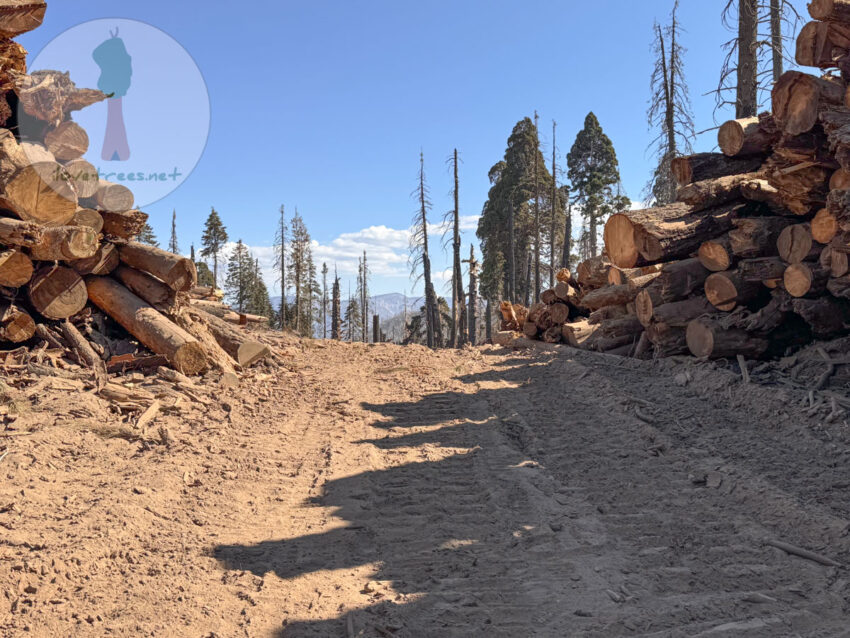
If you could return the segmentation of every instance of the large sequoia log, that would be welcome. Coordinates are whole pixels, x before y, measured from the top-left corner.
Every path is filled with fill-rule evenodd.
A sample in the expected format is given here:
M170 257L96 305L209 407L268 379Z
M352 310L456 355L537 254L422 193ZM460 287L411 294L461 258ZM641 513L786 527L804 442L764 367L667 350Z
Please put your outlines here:
M766 352L769 345L767 340L746 331L738 329L726 329L719 323L708 318L698 318L688 324L686 335L687 344L691 353L697 357L720 358L741 355L750 358L759 358Z
M718 131L718 144L723 154L729 157L736 157L752 155L762 155L768 153L779 138L779 131L771 115L764 112L761 116L728 121L723 124ZM739 170L726 174L743 173L757 170L758 166L747 170Z
M631 268L644 263L675 259L687 256L697 251L701 243L730 229L735 218L745 207L740 204L732 204L705 211L695 212L685 204L677 203L658 208L613 214L605 224L604 239L607 253L612 263L621 268Z
M803 26L798 36L796 46L796 62L801 66L807 66L825 68L836 67L838 59L844 56L850 48L850 25L839 22L811 22Z
M175 291L188 291L197 284L197 275L195 267L191 260L155 247L133 242L127 242L119 246L119 254L122 262L131 267L152 275L164 282Z
M685 203L697 210L703 210L715 207L741 198L741 185L749 181L760 178L760 173L753 172L744 174L731 175L692 183L679 188L677 192L677 201Z
M171 365L185 374L196 374L207 368L207 360L201 344L187 332L173 323L122 285L111 278L89 276L86 281L89 296L92 302L121 325L144 345L156 354L165 356Z
M699 153L694 155L678 157L671 160L671 170L678 185L683 186L693 183L737 174L754 172L760 169L764 159L763 155L737 158L729 157L721 153Z
M30 283L28 292L30 301L34 309L48 319L66 319L75 315L83 309L87 302L86 286L80 275L70 268L56 265L43 267L37 271Z
M0 206L14 212L20 219L48 225L64 225L71 221L77 209L77 197L67 172L59 163L40 162L23 168L5 184L4 194L0 199Z
M833 105L838 106L843 105L845 90L843 83L836 79L821 78L796 71L785 72L774 86L772 93L773 114L778 126L788 135L798 135L812 130L817 122L820 109L824 106Z

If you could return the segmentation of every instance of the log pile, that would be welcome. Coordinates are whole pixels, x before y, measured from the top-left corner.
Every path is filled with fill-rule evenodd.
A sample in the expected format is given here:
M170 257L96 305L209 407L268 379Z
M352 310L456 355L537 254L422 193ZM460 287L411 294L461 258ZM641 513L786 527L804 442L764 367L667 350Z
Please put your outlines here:
M797 41L797 63L826 70L824 75L787 71L773 87L771 113L725 123L718 131L719 152L675 158L671 169L679 185L676 203L650 209L614 214L604 228L605 253L578 266L576 280L567 282L577 293L568 299L546 290L518 327L527 337L633 356L665 356L689 353L698 357L771 357L812 341L846 335L850 330L850 95L850 3L846 0L814 0L808 7L814 20L803 28ZM553 304L567 304L570 320L557 324L563 312L552 312ZM512 327L503 305L503 329Z
M39 25L44 13L44 1L3 2L0 20L0 84L0 127L0 161L0 345L65 348L79 364L101 373L122 363L125 367L166 364L183 374L193 375L214 367L228 371L257 362L268 354L268 349L222 319L244 324L240 316L217 311L223 306L217 290L197 288L196 265L189 259L134 240L147 222L147 214L135 209L133 193L126 187L99 179L98 170L83 158L90 141L85 131L71 119L72 112L108 97L98 90L78 89L66 74L49 70L26 75L25 51L10 38ZM195 302L214 304L215 308L195 307ZM18 113L13 113L8 104L18 104Z

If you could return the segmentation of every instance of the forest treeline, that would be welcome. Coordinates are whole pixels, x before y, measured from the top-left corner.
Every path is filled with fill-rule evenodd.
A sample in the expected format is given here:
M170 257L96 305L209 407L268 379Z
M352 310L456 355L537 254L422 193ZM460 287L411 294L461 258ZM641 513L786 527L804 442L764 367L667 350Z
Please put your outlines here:
M529 305L555 283L555 272L599 255L603 247L601 229L610 215L629 209L633 203L623 188L615 146L594 112L588 113L564 155L557 145L558 124L553 120L547 149L543 146L539 115L520 118L508 136L504 155L489 170L490 189L482 208L476 233L480 243L481 264L472 245L465 260L460 233L458 150L453 148L449 160L453 181L450 211L440 220L443 244L452 252L449 299L437 294L432 267L434 245L432 211L424 154L420 152L417 179L412 196L416 203L410 231L411 277L424 288L424 305L404 317L404 335L395 337L403 343L419 343L432 347L455 347L489 338L496 304L502 300ZM276 225L274 283L282 292L280 304L273 308L259 262L240 238L233 244L219 215L213 207L203 229L199 261L191 247L201 285L222 286L230 303L239 311L269 317L272 327L294 330L304 336L358 341L385 340L377 315L370 314L369 269L367 252L360 257L353 291L350 284L343 309L342 283L335 269L329 284L329 265L314 262L309 231L297 208L289 220L282 205ZM726 0L719 17L734 36L727 42L715 94L716 110L733 107L737 119L756 115L775 79L782 75L800 18L790 0ZM638 196L647 207L674 202L677 186L670 167L673 159L690 153L696 136L685 64L684 30L678 17L679 1L675 0L668 18L654 24L650 39L654 62L649 72L650 97L646 120L653 136L649 150L654 158L645 190ZM179 253L174 212L169 249ZM152 230L148 226L139 240L156 245Z

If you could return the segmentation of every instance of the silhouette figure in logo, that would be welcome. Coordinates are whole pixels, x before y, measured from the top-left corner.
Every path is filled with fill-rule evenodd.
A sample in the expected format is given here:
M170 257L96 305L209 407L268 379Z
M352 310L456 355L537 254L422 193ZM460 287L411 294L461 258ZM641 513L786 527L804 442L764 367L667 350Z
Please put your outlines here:
M106 40L93 51L92 57L102 71L98 83L98 88L108 96L107 105L108 110L106 131L101 156L104 161L126 161L131 155L123 115L123 99L130 87L132 74L132 58L128 53L122 39L118 38L118 28L114 33L110 31L110 39Z

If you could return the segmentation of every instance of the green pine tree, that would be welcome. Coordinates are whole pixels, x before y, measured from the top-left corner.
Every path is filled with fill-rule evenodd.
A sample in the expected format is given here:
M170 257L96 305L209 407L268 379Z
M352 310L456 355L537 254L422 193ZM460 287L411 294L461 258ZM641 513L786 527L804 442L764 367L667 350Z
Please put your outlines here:
M215 287L215 284L213 274L208 265L204 262L195 262L198 278L198 286Z
M235 310L241 313L248 312L248 306L250 302L255 281L255 273L254 260L245 244L239 239L228 261L227 272L224 290Z
M212 259L213 263L213 277L214 285L218 287L218 271L219 259L228 239L228 235L225 227L216 210L212 207L211 212L206 221L201 240L202 245L201 256L207 259Z
M598 237L598 230L610 213L628 207L628 200L617 191L620 180L618 163L613 144L604 132L596 116L591 112L586 117L584 127L579 133L567 157L568 173L574 195L574 203L580 204L588 231L588 250L590 258L599 254Z
M537 129L531 119L527 117L516 124L508 140L504 158L489 170L491 187L480 218L477 232L483 252L482 279L482 294L489 299L497 299L503 295L514 301L532 296L529 287L534 285L527 275L527 263L536 263L535 250L548 242L550 228L555 227L558 233L563 226L563 207L555 207L556 218L547 224L538 224L534 214L536 197L544 197L551 191L552 178L541 152ZM536 241L538 230L541 234L540 241Z
M177 236L176 215L176 208L173 212L172 217L171 234L168 246L168 251L175 254L179 254L180 252L178 240Z
M156 247L159 247L159 243L154 233L153 229L147 221L145 223L140 233L136 239L137 242L145 244Z

